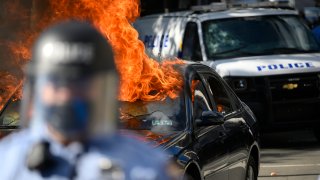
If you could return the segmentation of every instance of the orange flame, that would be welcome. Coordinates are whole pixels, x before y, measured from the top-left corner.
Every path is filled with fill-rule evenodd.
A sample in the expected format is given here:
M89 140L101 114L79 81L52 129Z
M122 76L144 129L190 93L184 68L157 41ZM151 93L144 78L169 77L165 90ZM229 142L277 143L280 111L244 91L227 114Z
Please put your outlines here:
M16 88L20 86L19 85L21 82L21 80L19 80L8 72L0 72L1 81L0 82L0 111L9 99L9 98L13 97L13 100L20 99L21 97L21 89L17 92L16 93Z
M32 0L32 8L29 15L30 27L21 30L23 34L20 41L14 41L9 44L16 58L30 59L31 55L30 49L35 39L42 30L46 27L57 22L68 19L75 19L89 21L102 32L103 35L108 39L112 46L115 54L115 62L120 75L120 87L119 100L132 102L139 99L144 101L161 100L167 97L175 98L182 87L182 77L174 68L174 64L183 62L179 60L171 61L167 61L163 63L159 63L146 55L144 44L138 38L138 32L133 28L131 24L140 15L139 4L139 0L61 0L57 1L43 0Z
M192 80L191 85L191 97L192 95L191 99L193 103L194 102L195 96L195 92L196 88L200 81L198 80Z
M0 7L0 60L1 64L0 69L0 75L1 79L0 84L0 112L4 106L9 99L15 100L20 99L22 95L21 91L22 77L22 67L26 62L26 56L27 51L21 51L22 43L20 36L25 29L30 27L30 24L26 22L28 22L30 11L19 0L1 0Z

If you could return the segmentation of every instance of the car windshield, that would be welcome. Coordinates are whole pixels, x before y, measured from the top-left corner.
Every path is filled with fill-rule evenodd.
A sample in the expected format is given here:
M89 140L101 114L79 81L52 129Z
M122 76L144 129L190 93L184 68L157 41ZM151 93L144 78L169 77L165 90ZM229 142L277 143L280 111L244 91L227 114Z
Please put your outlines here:
M186 125L186 118L184 97L182 93L176 99L167 98L163 100L155 101L147 101L125 102L120 102L121 104L120 112L121 112L120 120L120 124L122 129L138 130L149 130L165 134L170 133L174 131L180 131L185 129ZM19 127L20 123L20 116L19 112L20 108L21 100L12 100L12 98L0 113L0 131L6 129L15 129Z
M19 127L20 123L20 116L19 112L20 108L20 100L13 100L11 99L8 103L3 110L0 111L1 112L0 117L0 129L15 129Z
M122 102L120 110L120 120L121 128L125 129L134 130L149 130L154 132L163 133L170 133L174 131L180 131L185 129L186 125L186 118L184 97L181 93L180 96L175 99L167 98L163 100L155 101L146 101L126 102Z
M263 55L283 54L304 53L311 53L318 52L320 49L319 45L316 41L311 32L301 20L296 15L272 15L268 16L256 16L252 17L230 18L221 20L212 20L203 22L202 26L203 30L203 36L205 48L208 59L214 60L219 59L239 57Z

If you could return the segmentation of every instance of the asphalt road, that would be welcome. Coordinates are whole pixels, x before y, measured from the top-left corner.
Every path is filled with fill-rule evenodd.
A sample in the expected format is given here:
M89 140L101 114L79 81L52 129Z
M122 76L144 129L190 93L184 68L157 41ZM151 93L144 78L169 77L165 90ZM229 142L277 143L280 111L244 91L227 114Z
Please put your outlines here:
M267 134L262 137L261 166L258 180L320 180L320 143L316 140L311 131L292 131L294 132L289 132L273 133Z

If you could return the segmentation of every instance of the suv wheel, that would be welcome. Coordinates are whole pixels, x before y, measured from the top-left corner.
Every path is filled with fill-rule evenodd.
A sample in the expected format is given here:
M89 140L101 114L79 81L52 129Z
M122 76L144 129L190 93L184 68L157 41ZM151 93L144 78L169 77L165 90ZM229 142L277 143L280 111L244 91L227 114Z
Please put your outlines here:
M250 155L247 166L246 175L246 180L257 180L257 175L258 177L257 170L257 166L255 161L253 157Z

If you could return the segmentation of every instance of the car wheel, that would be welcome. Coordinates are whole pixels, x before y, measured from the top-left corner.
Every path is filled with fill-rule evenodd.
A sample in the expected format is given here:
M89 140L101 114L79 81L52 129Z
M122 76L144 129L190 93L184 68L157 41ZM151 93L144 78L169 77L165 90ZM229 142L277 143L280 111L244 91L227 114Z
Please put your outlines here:
M195 178L187 174L186 174L183 179L184 180L197 180Z
M258 177L257 170L257 166L255 161L253 157L251 156L250 156L248 161L246 173L246 180L257 180L257 175Z
M201 178L199 171L195 170L197 169L192 168L188 168L188 169L184 175L183 180L200 180Z
M315 128L313 131L314 135L316 138L319 143L320 141L320 133L319 128Z

